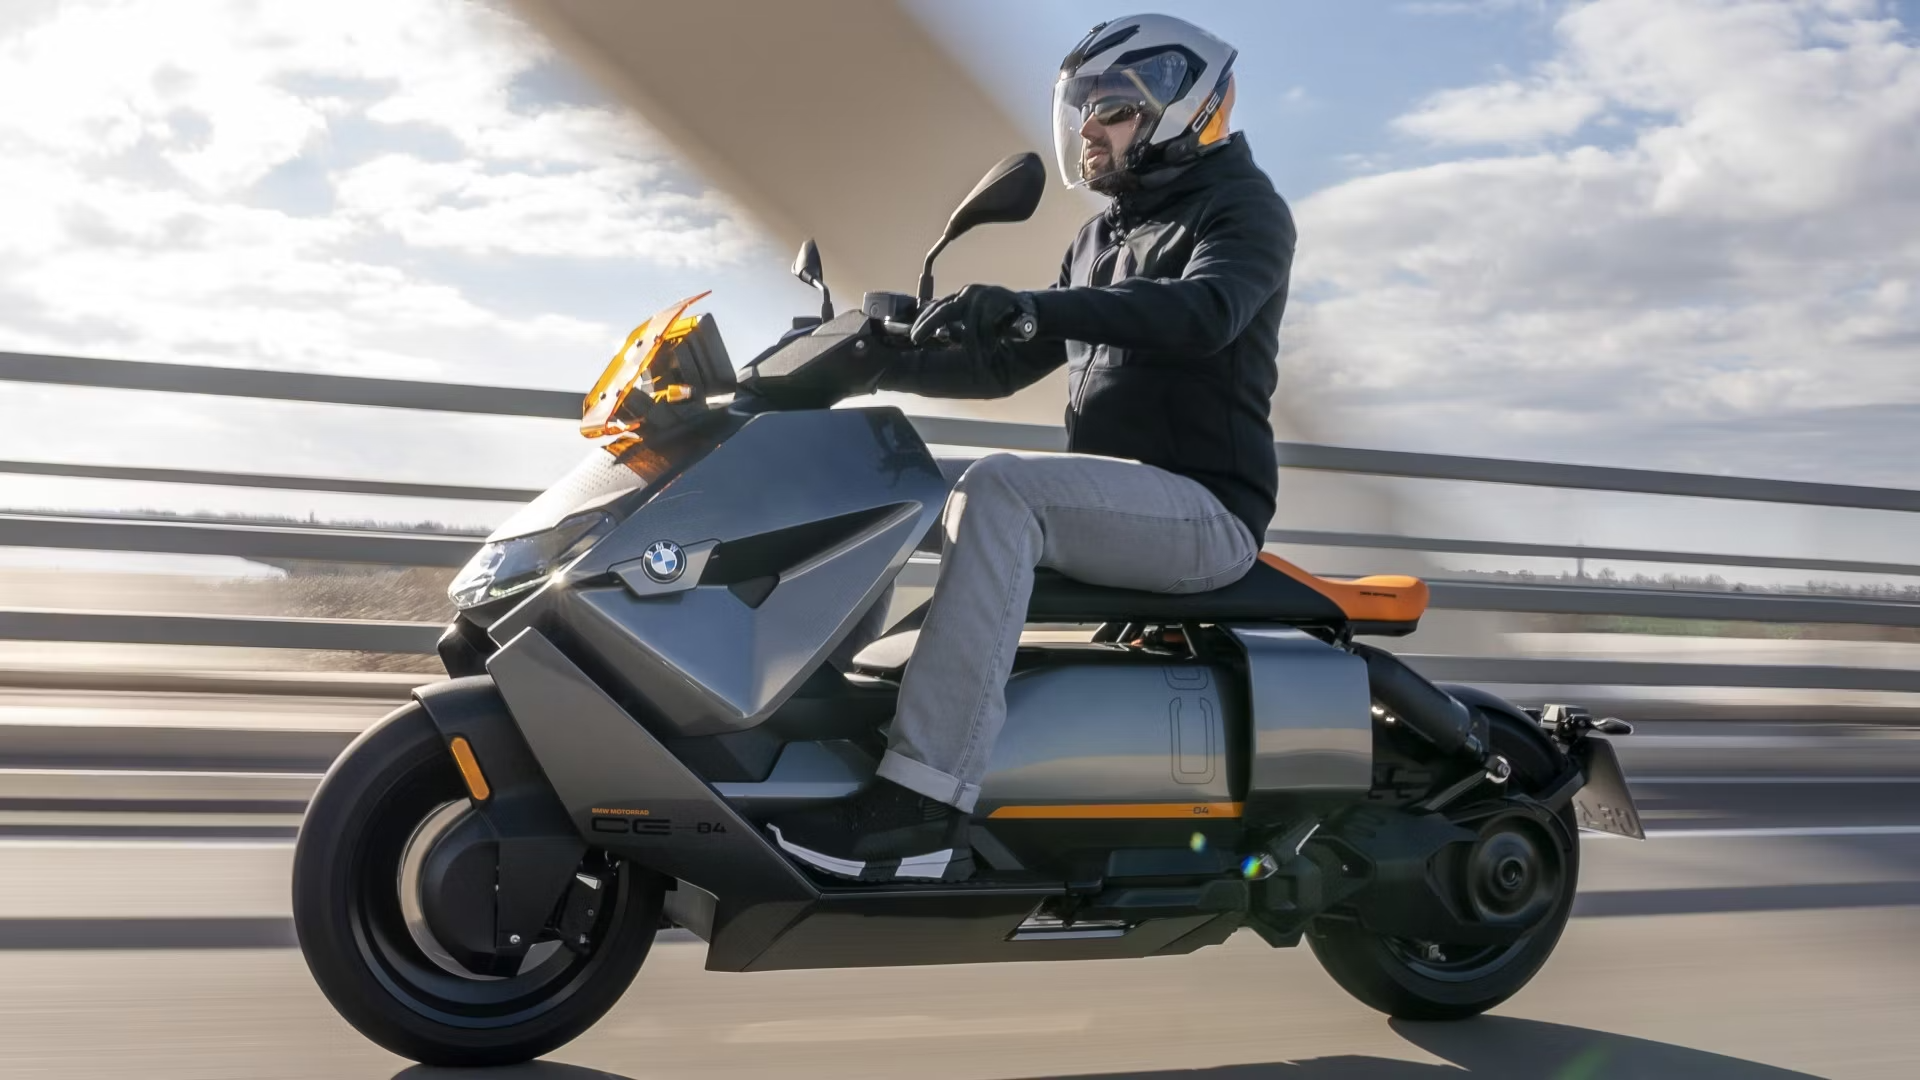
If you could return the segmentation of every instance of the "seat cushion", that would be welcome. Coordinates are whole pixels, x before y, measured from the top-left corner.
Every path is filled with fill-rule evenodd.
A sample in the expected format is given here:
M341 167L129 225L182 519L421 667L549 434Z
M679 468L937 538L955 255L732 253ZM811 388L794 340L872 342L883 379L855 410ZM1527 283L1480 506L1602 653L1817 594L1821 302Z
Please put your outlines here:
M1297 625L1346 625L1353 633L1398 636L1413 632L1428 606L1429 587L1418 579L1400 576L1376 576L1350 580L1321 578L1271 554L1264 554L1241 580L1222 589L1192 594L1165 594L1086 585L1050 571L1037 570L1028 623L1133 622L1270 622Z
M1382 624L1417 623L1427 610L1430 592L1425 582L1412 577L1395 575L1370 576L1357 579L1333 579L1316 576L1270 553L1262 553L1260 562L1313 589L1336 603L1351 622Z
M1037 571L1028 617L1029 623L1070 623L1124 621L1171 622L1244 621L1248 622L1339 623L1346 621L1344 610L1332 599L1303 582L1262 562L1232 585L1202 593L1170 594L1091 586L1045 570Z

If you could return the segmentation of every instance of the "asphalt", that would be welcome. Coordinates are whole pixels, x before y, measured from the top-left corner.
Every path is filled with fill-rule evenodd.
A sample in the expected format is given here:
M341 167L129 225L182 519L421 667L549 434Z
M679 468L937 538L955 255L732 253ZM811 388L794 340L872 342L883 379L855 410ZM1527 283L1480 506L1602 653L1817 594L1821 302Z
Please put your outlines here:
M331 741L342 744L381 711L367 702L188 700L73 695L0 705L0 1078L425 1078L908 1077L1296 1080L1496 1078L1646 1078L1911 1077L1920 1074L1920 807L1920 733L1889 726L1660 724L1618 743L1653 838L1644 844L1588 835L1577 915L1553 960L1528 989L1487 1018L1455 1025L1402 1024L1366 1010L1335 987L1306 950L1272 950L1248 935L1192 956L1140 961L737 975L704 972L701 943L666 934L626 998L597 1027L543 1064L482 1074L424 1070L378 1050L346 1026L319 994L291 942L287 880L290 832ZM187 743L140 737L175 732Z

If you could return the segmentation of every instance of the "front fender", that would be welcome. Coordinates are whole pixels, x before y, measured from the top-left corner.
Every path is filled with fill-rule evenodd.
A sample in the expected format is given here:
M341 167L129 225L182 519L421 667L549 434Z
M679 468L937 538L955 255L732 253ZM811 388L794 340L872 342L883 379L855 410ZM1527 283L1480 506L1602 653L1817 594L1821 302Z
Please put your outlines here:
M488 801L489 808L508 794L536 802L531 792L544 791L556 810L560 806L490 674L447 679L417 688L412 693L446 741L462 736L468 740L494 794Z
M495 906L496 944L504 946L515 940L530 941L542 930L588 849L524 740L513 716L489 675L446 680L416 689L413 694L446 742L465 737L489 789L487 800L475 803L475 809L490 825L498 846L498 889Z

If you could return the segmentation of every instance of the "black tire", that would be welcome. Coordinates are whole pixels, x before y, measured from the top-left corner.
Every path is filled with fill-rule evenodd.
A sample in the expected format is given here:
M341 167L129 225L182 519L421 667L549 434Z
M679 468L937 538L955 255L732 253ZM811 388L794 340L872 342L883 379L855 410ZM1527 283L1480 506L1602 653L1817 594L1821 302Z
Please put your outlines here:
M342 1016L366 1037L395 1054L435 1066L487 1066L523 1062L553 1050L584 1032L620 999L645 959L659 923L662 889L655 876L623 864L614 871L594 931L595 945L584 957L560 949L532 969L503 980L463 979L436 966L410 937L399 909L397 873L401 853L416 827L436 809L466 796L438 730L415 702L388 716L354 742L328 772L309 807L296 844L293 872L293 919L302 954L322 991Z
M1570 806L1559 815L1569 843L1563 864L1559 898L1552 910L1519 941L1494 949L1459 949L1437 962L1419 954L1407 944L1368 930L1352 918L1326 918L1314 921L1307 936L1310 947L1332 978L1362 1004L1397 1018L1422 1021L1451 1021L1474 1017L1502 1003L1523 988L1537 974L1554 949L1571 914L1578 878L1578 831ZM1564 759L1538 732L1521 730L1521 721L1496 714L1491 715L1493 746L1513 764L1512 790L1537 793L1559 773Z

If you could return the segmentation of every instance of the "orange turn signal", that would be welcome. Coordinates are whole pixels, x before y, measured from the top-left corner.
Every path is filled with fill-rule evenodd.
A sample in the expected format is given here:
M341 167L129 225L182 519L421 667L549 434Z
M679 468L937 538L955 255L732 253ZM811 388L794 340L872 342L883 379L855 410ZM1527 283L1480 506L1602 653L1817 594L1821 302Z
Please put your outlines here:
M482 772L469 742L464 736L455 736L448 745L473 800L477 802L485 802L490 796L490 788Z

